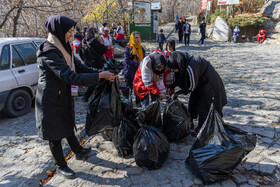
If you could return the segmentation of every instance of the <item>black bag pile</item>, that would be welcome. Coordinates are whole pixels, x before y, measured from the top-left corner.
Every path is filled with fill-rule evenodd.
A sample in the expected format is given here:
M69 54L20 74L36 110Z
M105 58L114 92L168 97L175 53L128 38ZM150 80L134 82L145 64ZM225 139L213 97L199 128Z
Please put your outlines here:
M166 136L157 128L161 128L162 124L161 122L160 107L160 102L156 101L148 106L147 108L141 111L137 114L139 122L141 127L135 137L133 148L133 154L137 165L141 167L147 168L151 170L160 168L168 156L170 146Z
M112 140L116 149L117 149L119 155L123 157L124 157L132 153L132 150L134 141L134 137L140 128L136 119L136 113L139 111L136 109L134 109L132 105L124 102L122 102L122 109L123 117L120 123L120 126L114 128L114 130Z
M96 89L96 94L92 101L90 102L89 107L87 112L86 127L86 133L90 136L102 132L106 130L111 130L120 124L121 116L121 102L119 88L117 79L112 83L104 79L101 79ZM103 70L108 70L113 73L117 74L124 68L124 63L112 59L108 61Z
M190 115L187 108L178 100L173 100L169 99L168 98L166 107L163 116L163 131L166 136L170 141L175 140L179 140L185 137L190 133L191 123L190 119Z
M192 147L186 160L186 165L198 176L203 180L204 184L210 184L221 181L228 178L230 172L233 171L247 154L254 149L257 139L256 135L249 134L236 128L231 127L224 124L223 120L214 108L212 104L207 118L203 125L203 126L199 133L195 142Z

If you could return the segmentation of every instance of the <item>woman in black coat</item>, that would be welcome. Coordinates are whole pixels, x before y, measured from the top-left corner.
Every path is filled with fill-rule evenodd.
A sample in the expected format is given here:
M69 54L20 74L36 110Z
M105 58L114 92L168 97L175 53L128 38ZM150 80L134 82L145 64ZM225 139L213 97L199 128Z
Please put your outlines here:
M69 41L70 38L73 37L73 33L76 22L66 16L56 15L50 17L45 24L48 34L48 38L44 43L39 46L37 53L37 60L39 71L38 89L37 89L35 105L36 124L39 135L42 139L49 141L49 145L57 167L57 172L68 178L75 178L75 172L70 169L65 161L61 144L61 139L66 138L72 150L76 155L76 159L82 159L86 154L90 152L90 147L88 149L81 147L74 133L75 125L75 121L74 102L71 94L75 93L76 89L71 89L71 85L94 85L98 82L99 78L104 78L111 81L114 81L115 75L107 71L99 73L94 69L89 68L81 64L76 58L74 59Z
M192 56L187 53L184 53L177 51L170 53L169 60L169 66L175 73L175 81L171 88L174 89L177 85L181 90L174 94L178 95L182 93L185 94L191 93L189 101L189 110L192 119L196 119L199 115L199 120L198 125L193 134L193 137L197 135L199 131L207 117L212 101L215 108L220 115L223 116L222 112L222 108L227 104L227 99L225 90L223 82L221 78L210 63L210 62L199 56Z

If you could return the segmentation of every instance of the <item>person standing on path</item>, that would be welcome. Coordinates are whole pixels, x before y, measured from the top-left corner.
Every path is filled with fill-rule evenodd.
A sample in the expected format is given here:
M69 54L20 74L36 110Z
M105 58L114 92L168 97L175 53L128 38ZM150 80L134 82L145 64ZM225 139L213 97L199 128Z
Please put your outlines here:
M107 49L107 51L105 55L104 55L106 59L109 59L114 57L114 50L112 41L112 37L109 35L110 29L108 27L104 27L103 30L103 34L100 36L99 41L101 44L105 44L104 45Z
M188 47L189 45L190 37L191 33L191 26L188 21L189 20L186 20L186 24L185 24L183 29L184 33L184 37L185 47L188 43Z
M189 111L191 116L191 120L199 118L198 125L192 135L195 136L199 133L201 127L206 119L212 102L213 102L215 108L222 118L223 115L222 110L227 103L227 98L226 93L223 82L221 78L214 68L210 63L210 62L199 56L193 56L187 53L184 53L179 51L175 51L170 54L169 58L168 65L175 73L175 80L174 84L170 88L171 93L176 86L177 86L181 89L174 94L173 98L175 98L180 94L184 94L186 95L191 92L189 103Z
M141 44L141 36L139 32L132 32L130 36L130 45L129 45L125 48L124 57L125 67L122 72L125 78L127 86L130 88L130 93L132 93L133 87L133 81L134 77L139 65L145 56L145 51ZM136 93L135 92L136 104L136 105L140 105L140 100ZM128 95L125 95L125 96L128 100L129 96L129 93Z
M62 138L66 138L72 150L76 155L76 159L82 159L90 152L91 148L83 148L79 143L75 135L74 129L76 129L75 120L74 101L72 95L76 90L71 89L71 85L95 85L101 77L113 82L115 79L115 74L106 71L98 73L97 71L84 65L78 60L73 55L69 41L73 34L74 28L77 23L73 20L67 17L60 15L55 15L50 17L49 17L45 25L48 35L47 40L38 47L37 54L37 61L39 72L38 88L36 93L35 106L35 111L36 125L39 136L44 140L48 140L50 149L55 161L57 173L61 174L66 178L75 178L75 172L68 167L64 157L61 142Z
M182 43L183 37L183 28L184 24L182 18L180 18L180 20L176 25L176 31L178 31L178 35L179 43Z
M116 38L115 36L116 40L121 40L121 41L125 39L124 33L124 29L122 25L120 24L122 23L118 23L118 26L116 32Z
M163 33L163 29L160 29L160 34L158 36L159 49L162 51L163 51L163 45L165 41L166 43L166 39L164 34Z
M202 45L204 45L204 42L206 34L206 28L205 17L204 19L203 17L202 22L199 27L201 36L200 40L199 39L198 44L200 44L200 41Z

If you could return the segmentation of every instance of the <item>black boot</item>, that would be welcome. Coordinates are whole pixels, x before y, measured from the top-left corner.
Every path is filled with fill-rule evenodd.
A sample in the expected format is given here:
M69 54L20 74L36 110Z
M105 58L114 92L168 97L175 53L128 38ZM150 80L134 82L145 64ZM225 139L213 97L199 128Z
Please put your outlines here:
M90 153L91 149L90 147L88 148L82 148L82 151L78 153L76 153L76 158L77 160L81 160L87 157L88 153Z
M75 172L66 165L67 166L58 166L56 167L56 171L57 173L62 175L67 179L72 179L76 178L76 176Z

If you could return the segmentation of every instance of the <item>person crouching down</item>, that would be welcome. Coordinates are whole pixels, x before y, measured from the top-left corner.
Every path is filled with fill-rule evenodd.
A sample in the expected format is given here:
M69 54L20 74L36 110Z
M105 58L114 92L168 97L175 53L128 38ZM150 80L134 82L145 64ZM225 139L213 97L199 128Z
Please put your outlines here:
M73 35L74 29L77 23L73 20L67 17L60 15L56 15L49 17L45 25L48 33L48 39L38 47L37 56L37 63L39 70L38 88L36 93L35 106L36 127L40 138L44 140L48 140L50 149L55 161L57 173L61 174L66 178L75 178L75 172L68 167L64 157L61 142L61 140L65 137L72 150L76 155L76 159L83 159L90 152L90 148L83 148L79 143L75 135L74 129L76 128L75 121L74 101L72 96L77 92L77 86L70 87L73 85L81 85L88 86L97 84L100 78L104 78L112 82L115 80L115 74L108 72L110 71L99 72L82 64L77 58L73 57L73 55L69 41Z
M170 53L168 66L175 72L175 80L174 84L169 88L172 90L177 86L181 89L175 93L175 96L183 93L187 95L190 91L191 93L189 101L189 111L192 119L196 119L199 118L198 125L192 135L195 136L199 133L199 131L207 117L212 101L215 108L222 118L223 114L222 109L227 103L226 93L222 79L209 62L203 58L199 56L193 56L187 53L177 51Z
M171 75L171 71L167 66L167 59L163 52L157 51L153 51L150 55L144 58L142 62L141 62L135 75L133 83L136 94L139 96L142 107L144 110L149 104L149 93L151 93L151 100L154 101L160 97L160 98L165 99L167 98L166 91L166 86L171 83L172 80Z

